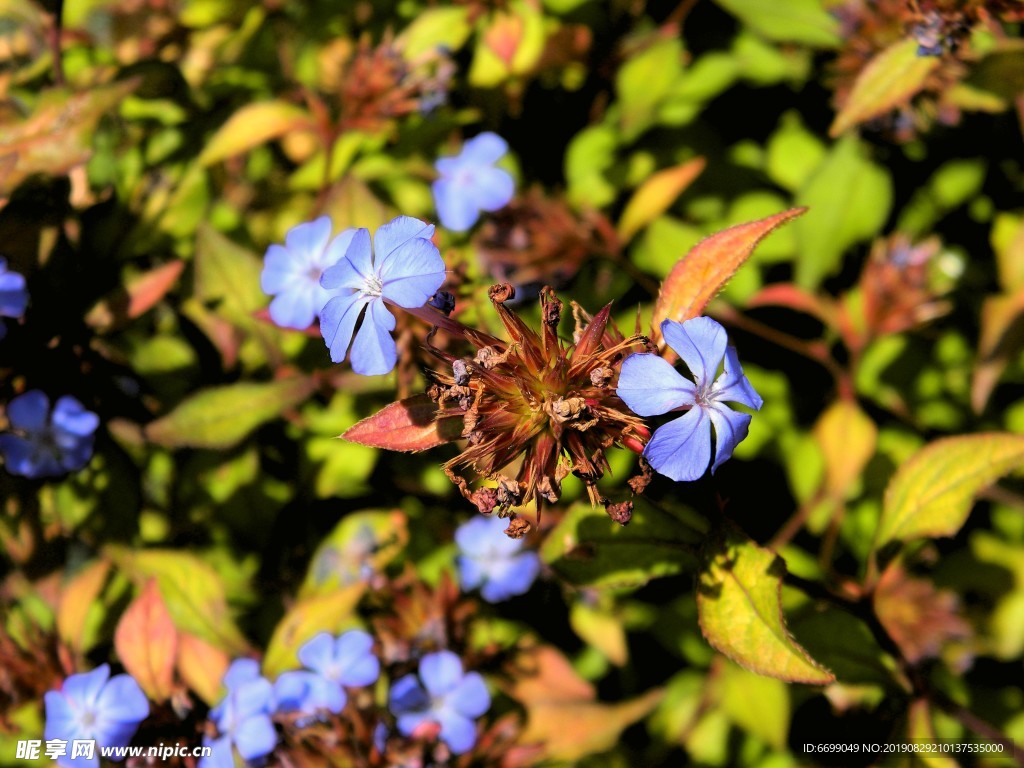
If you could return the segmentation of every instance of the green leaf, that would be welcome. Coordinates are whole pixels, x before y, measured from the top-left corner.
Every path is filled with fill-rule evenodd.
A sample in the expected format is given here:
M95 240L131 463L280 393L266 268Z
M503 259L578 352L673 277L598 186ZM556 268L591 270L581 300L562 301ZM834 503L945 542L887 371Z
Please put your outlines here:
M201 224L197 232L196 242L194 296L204 304L216 306L218 313L240 328L251 328L256 322L252 314L267 304L267 298L260 288L262 262L254 253L231 240L207 224Z
M803 288L813 288L839 267L844 253L851 245L876 235L887 220L892 202L892 182L886 170L863 157L860 144L854 137L846 137L837 143L797 196L798 204L810 208L812 213L797 223L795 228L800 249L796 266L796 282Z
M397 39L396 43L401 49L405 58L410 61L414 61L440 48L455 52L462 48L469 36L471 29L468 19L470 9L466 6L429 8L421 11Z
M875 552L892 541L928 537L954 536L966 521L975 495L1004 475L1024 466L1024 436L1002 433L988 433L947 438L931 443L900 467L886 489L882 515L877 528L874 544Z
M801 609L793 615L790 624L791 631L815 658L828 665L841 683L849 685L879 685L892 688L895 684L894 670L895 662L880 647L866 624L839 607L812 603Z
M590 646L597 649L603 656L617 666L624 667L628 660L628 649L626 636L621 620L608 610L604 610L581 601L572 605L569 618L572 628L581 639Z
M269 383L246 382L203 390L178 405L172 412L149 424L145 430L146 437L153 442L168 447L229 448L244 439L252 430L302 402L313 392L315 385L310 378L296 377Z
M727 663L721 666L717 683L721 709L734 725L756 736L776 750L784 752L789 729L791 712L788 686L783 681L755 674L733 664Z
M676 37L657 39L648 47L625 62L616 75L616 91L621 107L621 129L625 139L630 142L653 124L659 106L671 92L674 85L683 74L683 49L681 41Z
M629 525L623 527L612 521L603 509L596 509L585 503L575 504L546 539L541 549L542 559L568 581L577 585L614 588L629 588L643 585L653 578L675 574L693 562L688 552L699 536L693 530L689 512L668 513L657 510L640 497L634 500L633 516ZM673 514L678 514L679 520L673 520Z
M231 654L238 655L246 651L248 644L230 616L223 583L217 572L203 560L189 553L169 550L134 550L118 545L109 545L104 552L128 577L141 591L150 579L156 579L163 601L175 627L180 630L194 635Z
M586 128L574 136L566 151L564 172L568 185L568 199L577 207L601 208L616 198L616 190L604 176L604 172L611 168L615 162L618 140L615 132L607 126L598 125Z
M262 668L264 674L272 679L282 672L300 667L297 654L302 645L320 632L336 633L354 623L355 609L365 590L365 584L358 583L322 594L311 595L296 602L283 617L275 629L267 649Z
M231 116L214 135L198 157L197 162L202 166L207 166L250 150L292 132L315 129L315 125L309 113L295 105L280 101L268 101L245 105Z
M780 126L769 139L767 144L766 171L772 180L787 190L795 192L803 185L819 165L826 154L825 147L815 134L807 130L802 123L798 114L794 112L788 112L783 116Z
M740 19L751 28L769 39L785 42L796 42L824 48L838 47L841 39L838 20L828 12L821 0L776 0L768 4L760 0L715 0L718 4Z
M839 136L854 126L884 114L896 107L905 104L921 90L929 76L940 64L939 57L918 55L918 42L912 36L897 42L875 55L860 72L841 110L837 115L829 130L829 135L833 137Z
M789 681L822 685L835 681L834 675L816 662L792 637L787 630L781 606L780 595L785 564L777 555L756 545L733 526L719 533L707 546L699 576L697 602L700 625L705 637L713 647L743 667L757 673Z

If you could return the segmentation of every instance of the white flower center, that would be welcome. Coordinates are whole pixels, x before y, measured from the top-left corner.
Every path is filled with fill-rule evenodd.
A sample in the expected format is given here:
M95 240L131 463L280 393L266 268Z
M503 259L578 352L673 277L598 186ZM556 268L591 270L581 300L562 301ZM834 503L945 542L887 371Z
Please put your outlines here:
M367 276L364 283L363 292L366 295L372 297L380 297L382 294L383 286L383 282L379 276L375 274Z

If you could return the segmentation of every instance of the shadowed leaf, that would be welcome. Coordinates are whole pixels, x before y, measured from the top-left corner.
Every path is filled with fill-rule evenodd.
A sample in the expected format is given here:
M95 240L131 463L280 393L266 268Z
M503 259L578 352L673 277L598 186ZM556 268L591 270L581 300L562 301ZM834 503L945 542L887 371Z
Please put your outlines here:
M663 284L656 302L652 324L652 339L660 340L660 324L666 319L681 322L700 315L709 301L720 291L736 271L749 257L759 242L776 228L806 212L807 208L794 208L757 221L736 225L706 238L693 247L673 268Z
M814 661L787 631L781 606L780 594L785 567L784 562L772 552L759 547L735 529L729 528L709 544L698 583L697 598L699 621L703 634L711 645L744 668L754 672L788 681L823 685L834 681L834 675Z
M416 452L425 450L460 438L463 426L462 413L439 413L436 404L424 393L388 405L372 416L362 420L340 436L346 440L372 447L405 452Z
M126 671L137 681L149 699L158 702L166 700L172 692L173 678L178 641L177 632L162 598L156 579L150 579L121 617L114 635L115 650Z

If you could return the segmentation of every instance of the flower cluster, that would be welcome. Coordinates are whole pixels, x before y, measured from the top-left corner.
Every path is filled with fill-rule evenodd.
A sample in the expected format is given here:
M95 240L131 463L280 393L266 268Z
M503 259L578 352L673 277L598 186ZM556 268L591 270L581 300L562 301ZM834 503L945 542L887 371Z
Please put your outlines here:
M482 599L492 603L500 602L528 591L540 571L540 559L538 553L524 548L524 539L512 539L502 534L507 522L497 517L475 516L459 527L454 537L459 549L457 561L461 586L465 590L480 588Z
M7 470L12 474L35 478L55 477L85 467L92 454L94 435L99 423L98 416L87 410L74 396L59 397L51 413L49 398L40 390L31 390L11 400L6 409L7 417L13 432L0 434L0 448Z
M623 362L616 391L619 397L639 416L652 416L683 408L687 412L657 429L644 449L644 457L656 471L676 481L693 481L704 475L711 460L711 436L713 424L715 435L715 452L712 473L731 456L736 446L746 436L751 416L727 408L725 402L735 402L757 410L763 403L743 373L735 348L728 347L725 328L711 318L697 317L682 323L666 320L661 325L662 334L669 346L686 364L694 378L692 382L682 376L663 358L653 354L633 354ZM724 373L715 377L724 359Z
M508 172L493 165L508 152L508 146L504 139L491 132L484 132L466 142L458 156L439 159L435 165L438 175L432 186L435 205L441 224L448 229L460 232L468 230L477 222L481 211L491 212L499 210L509 203L514 193L514 181Z
M258 662L252 659L236 659L230 666L222 681L227 691L223 700L210 711L210 719L216 724L219 735L216 739L204 738L204 745L212 748L211 755L200 760L199 768L232 768L235 764L234 751L248 762L269 754L277 744L277 734L271 719L274 701L273 689L269 681L260 674Z
M99 747L123 747L128 745L139 725L149 714L149 704L138 683L130 675L122 674L111 678L109 665L104 664L90 672L72 675L67 678L59 691L51 691L45 694L46 720L43 739L67 742L78 740L94 740ZM91 757L79 756L72 759L68 753L57 758L58 765L79 768L98 768L99 760L95 753Z
M476 672L465 672L460 658L452 651L441 651L424 655L420 662L418 674L409 674L399 679L392 685L389 696L389 708L396 717L398 729L402 735L416 737L436 733L436 738L445 743L454 754L463 754L471 749L476 741L475 719L483 715L491 705L490 695L481 675Z
M19 273L8 270L6 258L0 257L0 317L19 318L24 314L28 301L28 295L24 276ZM3 339L7 332L6 325L0 321L0 339Z

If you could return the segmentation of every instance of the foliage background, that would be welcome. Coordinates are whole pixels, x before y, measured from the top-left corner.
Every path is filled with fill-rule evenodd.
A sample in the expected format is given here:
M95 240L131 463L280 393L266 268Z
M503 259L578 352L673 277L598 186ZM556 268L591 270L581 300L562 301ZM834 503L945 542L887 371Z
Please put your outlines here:
M434 619L453 627L444 640L489 672L507 738L467 762L795 766L805 742L1024 738L1024 695L1015 683L1024 649L1024 496L1016 472L1024 462L1020 315L1024 305L1023 94L1019 9L1004 3L820 3L816 0L661 2L562 0L244 3L227 0L7 1L0 3L0 251L28 279L31 307L0 344L0 402L30 388L75 396L102 417L94 457L85 471L49 483L0 474L4 550L0 762L14 754L13 741L42 731L41 695L67 675L125 655L114 635L126 607L155 578L179 640L156 732L198 743L204 709L218 699L219 672L234 655L261 654L267 675L296 664L293 652L308 637L404 612L408 626L388 631L407 644ZM570 486L535 538L548 571L528 595L494 607L466 597L455 621L452 531L473 513L437 467L452 450L391 454L333 438L400 395L422 391L418 328L400 323L397 374L367 379L329 362L319 335L275 329L259 286L262 252L296 224L327 212L337 228L378 226L399 213L433 221L432 163L484 128L507 138L518 198L467 235L439 234L465 321L496 330L485 287L506 279L526 291L550 283L591 311L611 301L622 328L649 321L659 284L703 236L800 205L810 210L766 239L713 303L765 404L731 463L692 486L657 479L621 529ZM780 553L790 573L780 594L790 633L837 681L810 686L775 668L749 672L707 645L696 604L722 511L753 540ZM636 457L619 450L606 489L624 499ZM917 56L934 25L927 13L945 14L940 56ZM745 666L765 650L717 640L709 640ZM737 533L740 553L765 552ZM774 570L760 586L778 589Z

